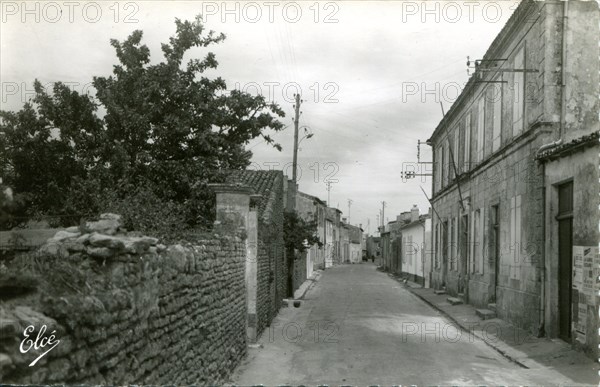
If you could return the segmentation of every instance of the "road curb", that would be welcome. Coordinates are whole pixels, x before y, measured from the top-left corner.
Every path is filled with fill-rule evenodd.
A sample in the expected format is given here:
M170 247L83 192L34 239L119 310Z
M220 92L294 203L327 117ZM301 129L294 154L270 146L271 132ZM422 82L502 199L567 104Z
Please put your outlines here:
M529 369L531 368L519 361L514 357L507 353L506 351L495 345L494 345L484 338L481 334L474 330L469 331L467 327L454 317L450 314L442 309L419 294L413 291L412 287L407 284L402 282L398 277L392 276L395 280L400 282L410 293L414 295L420 299L457 325L464 331L473 335L482 341L488 346L497 352L501 355L508 360L525 369Z
M301 286L298 290L303 287L306 283L307 284L305 288L298 297L294 298L297 300L303 300L308 291L311 290L320 279L322 275L322 270L316 270L318 271L314 271L312 275L308 278L306 280Z

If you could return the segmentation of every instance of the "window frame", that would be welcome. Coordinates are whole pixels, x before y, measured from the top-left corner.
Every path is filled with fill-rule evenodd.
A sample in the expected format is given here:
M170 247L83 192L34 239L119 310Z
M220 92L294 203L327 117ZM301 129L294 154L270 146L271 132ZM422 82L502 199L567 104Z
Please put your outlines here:
M486 113L485 94L483 92L478 101L477 110L478 110L477 125L477 161L482 162L484 158L485 136L485 117Z
M513 72L512 95L513 99L512 116L512 138L519 136L524 131L525 111L525 71L521 72ZM514 69L525 70L525 43L516 50L511 62L511 68Z
M492 96L493 100L492 101L493 104L492 111L493 116L492 121L492 153L496 152L501 146L502 140L502 108L504 97L503 83L499 82L500 76L497 76L494 81L495 81L492 85L492 90L494 90L493 85L499 85L499 96Z

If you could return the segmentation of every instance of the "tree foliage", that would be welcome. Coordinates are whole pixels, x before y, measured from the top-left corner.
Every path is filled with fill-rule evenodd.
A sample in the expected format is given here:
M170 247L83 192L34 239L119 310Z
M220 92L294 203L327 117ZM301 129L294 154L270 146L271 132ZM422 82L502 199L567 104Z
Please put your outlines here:
M35 81L35 97L18 112L0 112L1 125L0 147L6 150L0 157L0 171L22 205L17 211L21 216L48 215L91 215L119 205L131 207L130 227L147 228L153 218L164 213L165 207L184 228L212 224L214 198L206 184L223 180L225 170L243 169L249 165L252 153L245 148L249 141L259 137L281 150L268 134L267 130L280 131L284 125L277 119L285 114L277 104L267 102L263 96L254 96L236 90L229 92L223 78L206 76L205 71L216 69L218 64L211 51L196 59L197 50L222 42L226 36L206 31L199 16L193 21L175 20L176 32L162 47L162 62L151 63L150 49L142 43L143 33L137 29L125 41L110 40L118 59L111 76L95 76L92 81L96 91L95 98L72 91L62 83L57 83L51 94L44 90L39 81Z
M303 252L315 244L322 248L323 245L317 234L317 223L314 221L306 221L295 212L286 212L284 215L284 241L286 250L291 251L296 250L299 252Z
M0 172L5 179L4 183L14 189L16 205L12 215L17 219L42 213L61 214L65 203L64 191L74 177L83 177L87 175L86 166L94 161L94 150L99 142L101 121L96 115L97 105L87 96L81 96L60 82L55 84L51 96L36 79L34 83L35 96L18 112L0 111L0 133L0 149L4 149L0 155Z

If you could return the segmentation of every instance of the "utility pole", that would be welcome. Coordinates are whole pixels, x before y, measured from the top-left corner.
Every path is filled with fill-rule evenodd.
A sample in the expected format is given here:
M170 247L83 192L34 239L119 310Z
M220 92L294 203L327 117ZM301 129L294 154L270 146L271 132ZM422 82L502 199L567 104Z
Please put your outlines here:
M329 179L326 183L327 187L328 197L327 202L327 206L330 206L330 196L331 186L331 182Z
M298 142L299 122L300 112L300 108L301 102L303 102L300 98L300 94L295 94L296 103L294 106L295 110L294 129L294 142L293 165L293 180L295 184L297 181L297 164Z
M382 226L385 226L384 222L385 216L385 210L386 202L384 201L382 201L382 214L381 218L382 222Z
M352 199L348 199L348 224L351 224L350 219L351 210L351 206L353 202Z

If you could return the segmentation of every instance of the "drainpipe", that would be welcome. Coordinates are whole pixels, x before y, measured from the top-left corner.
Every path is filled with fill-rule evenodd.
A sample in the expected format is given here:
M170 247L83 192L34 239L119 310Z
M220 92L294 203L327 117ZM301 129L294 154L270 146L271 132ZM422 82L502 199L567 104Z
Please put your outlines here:
M563 135L565 131L566 101L566 73L567 45L566 36L568 24L568 12L569 2L564 0L563 5L562 45L561 51L561 104L559 130L559 135L557 140L548 144L541 146L536 153L536 156L544 151L555 147L561 144ZM542 284L541 288L540 307L540 325L538 331L538 336L541 337L545 335L545 327L546 277L547 265L546 248L545 241L542 245L543 269L541 272L541 280ZM543 203L546 203L545 176L545 163L542 163L542 183ZM542 229L544 234L544 240L546 240L546 208L544 208L543 215L543 225Z
M423 275L423 286L421 287L425 288L426 281L425 276L425 256L424 251L425 250L421 249L422 273ZM425 220L420 223L420 224L423 228L423 243L425 243L426 237L425 239L426 233L426 218Z
M561 120L559 130L559 140L561 139L565 131L566 100L566 72L567 50L567 41L566 36L568 24L568 16L569 2L565 1L563 4L563 19L562 42L561 84Z
M568 25L568 12L569 2L564 0L563 5L563 15L562 36L561 59L561 102L560 117L558 139L555 141L541 146L536 153L536 157L542 152L562 144L562 138L565 131L566 101L566 81L565 83L566 73L567 49L566 33Z

